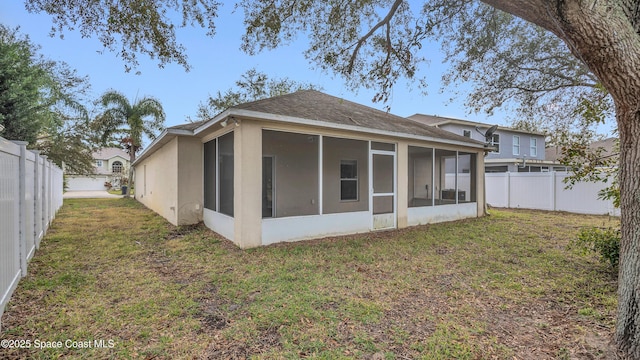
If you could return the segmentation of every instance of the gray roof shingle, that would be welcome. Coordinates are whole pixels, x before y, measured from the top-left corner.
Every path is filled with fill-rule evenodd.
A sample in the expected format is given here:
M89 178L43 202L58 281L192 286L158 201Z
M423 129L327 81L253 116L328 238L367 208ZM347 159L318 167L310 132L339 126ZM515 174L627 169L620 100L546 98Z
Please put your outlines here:
M476 145L481 143L465 137L379 110L336 97L314 90L302 90L289 94L237 105L232 109L241 109L326 122L343 125L358 126L366 128L429 137L446 140L471 143Z

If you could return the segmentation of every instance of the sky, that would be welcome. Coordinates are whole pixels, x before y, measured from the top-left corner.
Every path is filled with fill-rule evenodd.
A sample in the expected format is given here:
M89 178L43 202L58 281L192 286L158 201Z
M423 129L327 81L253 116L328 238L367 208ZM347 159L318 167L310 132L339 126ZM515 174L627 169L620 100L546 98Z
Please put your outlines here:
M361 89L355 92L347 88L343 79L336 75L317 69L302 54L308 45L307 39L301 36L292 44L251 56L240 50L243 22L242 11L234 12L232 3L223 6L216 21L216 36L207 37L205 29L188 27L177 31L177 40L185 46L191 70L187 73L181 65L169 64L162 68L158 68L158 62L142 54L138 55L140 66L135 71L125 73L124 62L113 53L104 50L102 44L96 38L82 38L78 31L63 31L64 39L48 36L53 23L49 15L26 12L23 0L0 1L0 22L11 27L19 26L21 33L29 36L32 42L41 46L40 53L51 60L64 61L77 70L79 75L88 75L91 86L91 95L97 99L105 90L116 89L131 99L152 96L160 100L166 113L166 127L186 123L189 116L194 117L199 103L204 101L209 94L214 95L232 88L246 71L253 68L268 75L270 79L284 78L320 86L323 92L368 106L385 110L385 105L389 105L391 113L402 116L408 116L419 113L507 125L504 116L499 115L488 118L483 114L468 114L461 98L450 104L451 94L440 94L440 77L445 68L440 59L433 59L421 68L421 74L425 75L429 83L427 96L418 87L417 81L413 84L402 81L396 85L391 98L387 104L371 102L375 92L371 90ZM431 44L435 54L439 54L439 45Z

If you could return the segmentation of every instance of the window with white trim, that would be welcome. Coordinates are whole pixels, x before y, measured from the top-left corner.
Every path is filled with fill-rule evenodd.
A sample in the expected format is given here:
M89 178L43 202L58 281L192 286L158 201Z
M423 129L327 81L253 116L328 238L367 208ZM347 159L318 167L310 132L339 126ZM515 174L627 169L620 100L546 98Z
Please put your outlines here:
M493 134L492 136L491 143L490 141L491 146L495 148L496 149L495 153L499 154L500 152L500 134Z
M469 130L463 130L463 136L469 138L471 138L471 131Z
M340 160L340 201L358 201L358 173L357 160Z
M520 153L520 138L518 135L514 135L513 138L513 155L519 155Z
M537 155L537 139L535 138L531 138L530 141L530 156L532 157L536 157Z
M103 165L103 161L101 160L96 160L95 162L95 166L98 167L102 167Z
M114 161L112 165L112 173L121 173L123 170L123 166L122 162L118 161Z

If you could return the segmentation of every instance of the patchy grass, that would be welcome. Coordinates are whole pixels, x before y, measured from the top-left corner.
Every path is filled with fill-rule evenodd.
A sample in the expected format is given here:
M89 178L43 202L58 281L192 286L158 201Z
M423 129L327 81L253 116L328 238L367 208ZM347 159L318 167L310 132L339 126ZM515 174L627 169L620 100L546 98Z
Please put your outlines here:
M315 357L323 359L350 358L400 359L555 358L615 358L611 341L616 303L616 281L595 258L580 256L566 247L582 226L613 226L617 220L606 217L531 211L492 210L490 217L398 230L272 246L243 251L201 226L175 227L131 199L75 199L66 201L3 316L2 339L65 341L113 340L113 348L1 350L3 358L255 358L259 359Z

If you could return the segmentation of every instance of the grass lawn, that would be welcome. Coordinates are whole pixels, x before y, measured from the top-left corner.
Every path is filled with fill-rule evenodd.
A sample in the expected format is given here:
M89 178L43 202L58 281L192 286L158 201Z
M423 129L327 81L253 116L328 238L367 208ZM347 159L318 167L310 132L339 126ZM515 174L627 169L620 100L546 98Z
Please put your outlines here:
M615 358L612 341L616 303L616 280L594 257L582 257L566 247L582 226L613 226L616 218L533 211L492 210L489 217L406 229L266 247L243 251L201 226L176 228L132 199L68 199L63 206L30 266L28 276L22 279L4 315L0 338L35 341L62 341L63 349L0 349L0 358L162 359L189 358L220 358L293 359L308 357L327 359L351 358L396 359L569 359ZM93 340L104 341L105 348L96 348ZM90 344L90 348L66 348Z

